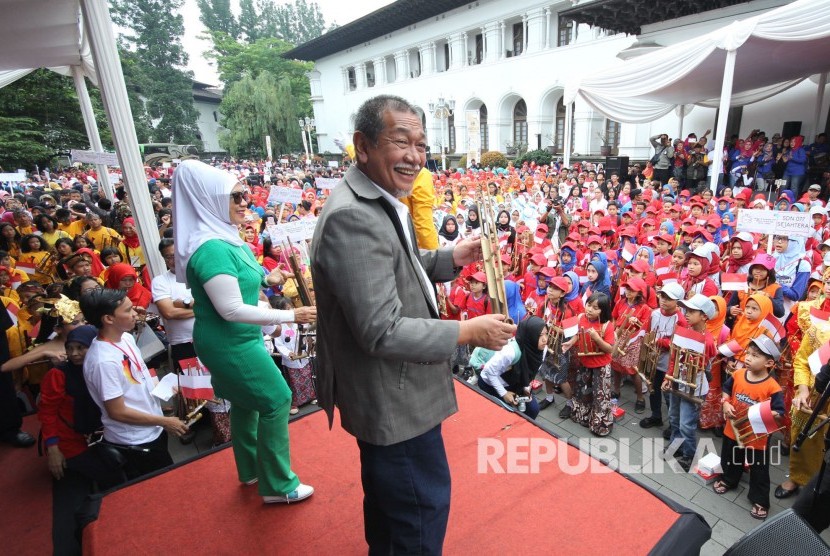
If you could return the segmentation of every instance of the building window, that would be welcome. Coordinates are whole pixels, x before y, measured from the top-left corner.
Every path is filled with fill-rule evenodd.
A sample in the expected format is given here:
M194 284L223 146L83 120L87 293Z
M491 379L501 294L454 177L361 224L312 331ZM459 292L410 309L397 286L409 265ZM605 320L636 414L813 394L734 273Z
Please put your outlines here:
M366 79L367 81L367 87L374 87L376 83L375 78L374 69L371 70L371 71L367 69Z
M559 19L558 40L558 46L565 46L571 43L574 25L574 20L567 20Z
M605 133L607 144L613 147L618 147L620 142L621 124L618 122L608 119L607 118L605 128Z
M213 111L213 115L215 123L216 122L218 122L218 115L217 111Z
M562 99L560 99L557 105L555 131L555 140L554 144L556 152L560 153L564 152L564 144L566 116L566 110ZM571 145L574 145L575 131L573 124L571 127Z
M454 153L456 150L456 129L454 123L454 114L450 114L448 118L448 153Z
M514 146L518 146L520 144L527 145L528 141L527 112L526 102L522 99L517 102L513 111L513 140Z
M348 87L350 91L354 91L357 87L356 82L356 77L355 68L351 67L347 69L348 81Z
M450 64L450 48L449 43L445 42L443 45L444 56L444 60L443 71L448 71Z
M487 122L488 114L486 106L482 104L479 110L480 120L480 135L481 151L486 153L489 149L489 135L488 126Z
M524 25L522 22L513 24L512 35L513 33L513 38L512 42L513 48L513 56L517 56L522 54L524 45Z
M484 48L483 35L478 33L475 37L475 56L474 63L477 65L482 63L483 59L484 52Z

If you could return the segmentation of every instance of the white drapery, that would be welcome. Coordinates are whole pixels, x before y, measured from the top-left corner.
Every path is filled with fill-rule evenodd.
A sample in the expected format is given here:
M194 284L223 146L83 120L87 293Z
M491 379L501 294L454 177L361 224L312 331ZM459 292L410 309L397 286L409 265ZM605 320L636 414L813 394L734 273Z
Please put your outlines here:
M563 100L567 107L578 97L609 118L619 122L638 123L653 121L668 114L679 105L692 104L720 108L723 114L731 106L742 106L771 97L795 85L808 76L827 72L830 68L830 0L798 0L792 3L713 31L703 36L684 41L587 75L577 76L566 84ZM572 147L566 134L566 163ZM733 83L726 92L725 86L729 82ZM723 140L720 132L717 143Z

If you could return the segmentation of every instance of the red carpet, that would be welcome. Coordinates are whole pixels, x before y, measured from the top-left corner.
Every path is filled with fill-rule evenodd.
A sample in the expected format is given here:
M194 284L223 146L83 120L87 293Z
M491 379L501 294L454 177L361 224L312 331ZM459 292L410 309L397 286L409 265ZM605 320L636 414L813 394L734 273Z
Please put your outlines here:
M0 513L2 553L21 556L51 554L52 549L51 534L51 476L48 470L45 457L38 457L37 447L22 449L0 444L0 493ZM23 430L37 437L40 425L35 415L24 418Z
M313 498L297 505L263 505L255 487L243 487L237 483L231 449L225 449L104 497L99 519L85 530L85 554L137 554L164 553L177 549L214 554L366 554L363 535L358 451L354 439L337 426L329 432L324 412L317 412L290 425L293 467L302 480L317 488ZM542 548L542 552L648 554L680 516L654 495L617 473L568 475L553 464L543 465L541 474L478 474L477 469L477 438L482 437L551 438L545 431L494 404L468 388L457 385L460 411L444 423L444 434L453 480L452 506L445 548L446 554L501 554L517 551L519 545ZM579 452L569 447L571 461L577 461ZM515 532L527 530L525 541Z

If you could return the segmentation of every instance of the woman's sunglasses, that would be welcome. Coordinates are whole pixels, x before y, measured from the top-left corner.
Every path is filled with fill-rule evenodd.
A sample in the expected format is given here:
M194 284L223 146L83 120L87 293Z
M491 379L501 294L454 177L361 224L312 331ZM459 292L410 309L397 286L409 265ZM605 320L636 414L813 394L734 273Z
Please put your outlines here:
M232 192L230 195L232 199L234 204L240 204L240 202L244 200L247 205L250 200L250 193L246 190L244 191L236 192Z

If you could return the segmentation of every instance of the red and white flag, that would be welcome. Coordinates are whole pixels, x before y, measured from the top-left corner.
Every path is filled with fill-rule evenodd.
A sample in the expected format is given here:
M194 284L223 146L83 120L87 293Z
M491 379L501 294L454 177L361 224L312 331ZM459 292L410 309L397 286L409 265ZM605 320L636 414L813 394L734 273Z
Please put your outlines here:
M646 332L645 333L645 329L640 329L640 331L628 341L628 345L630 345L640 338L645 336Z
M748 274L730 273L721 273L720 277L721 283L721 291L748 291Z
M10 303L5 307L11 319L14 326L18 325L18 315L19 307L14 303Z
M820 310L814 307L810 311L810 318L813 325L818 326L827 323L830 318L830 312Z
M774 315L770 314L762 321L761 326L771 333L772 338L775 342L779 342L785 334L785 330L778 319Z
M577 316L567 319L562 320L563 335L566 339L574 336L578 333L579 325L579 318L580 317Z
M718 349L719 353L727 357L733 357L739 353L740 353L744 350L736 340L732 340L727 343L722 345Z
M15 266L15 268L20 270L24 272L29 275L35 274L36 270L36 263L29 261L18 261Z
M705 337L704 335L689 328L677 327L672 341L677 347L690 350L700 354L704 353L705 347Z
M537 244L542 244L546 238L545 236L546 236L545 232L537 231L534 236L534 242Z
M588 282L587 271L582 268L576 267L572 270L578 276L580 285Z
M762 402L754 404L747 409L747 416L753 432L757 435L769 434L779 429L772 412L771 405L771 400L767 400Z
M631 262L636 254L637 248L635 244L630 242L626 242L626 243L622 250L622 258L627 262Z
M660 278L660 282L664 285L678 282L678 278L676 273L672 272L664 273Z
M509 236L508 238L507 236L500 239L499 240L499 248L502 249L506 248L508 244Z
M205 399L210 400L215 397L214 391L211 382L211 376L209 375L199 375L195 376L181 375L179 379L180 392L183 397L189 399Z
M814 376L820 372L822 366L830 361L830 340L812 353L808 358L810 369Z
M661 261L656 261L654 268L655 273L658 277L671 272L671 260L672 259L668 258Z
M546 247L543 253L546 258L550 260L554 258L555 256L555 251L552 245L551 245L547 247Z
M548 258L546 267L555 268L557 265L557 260L554 258Z

